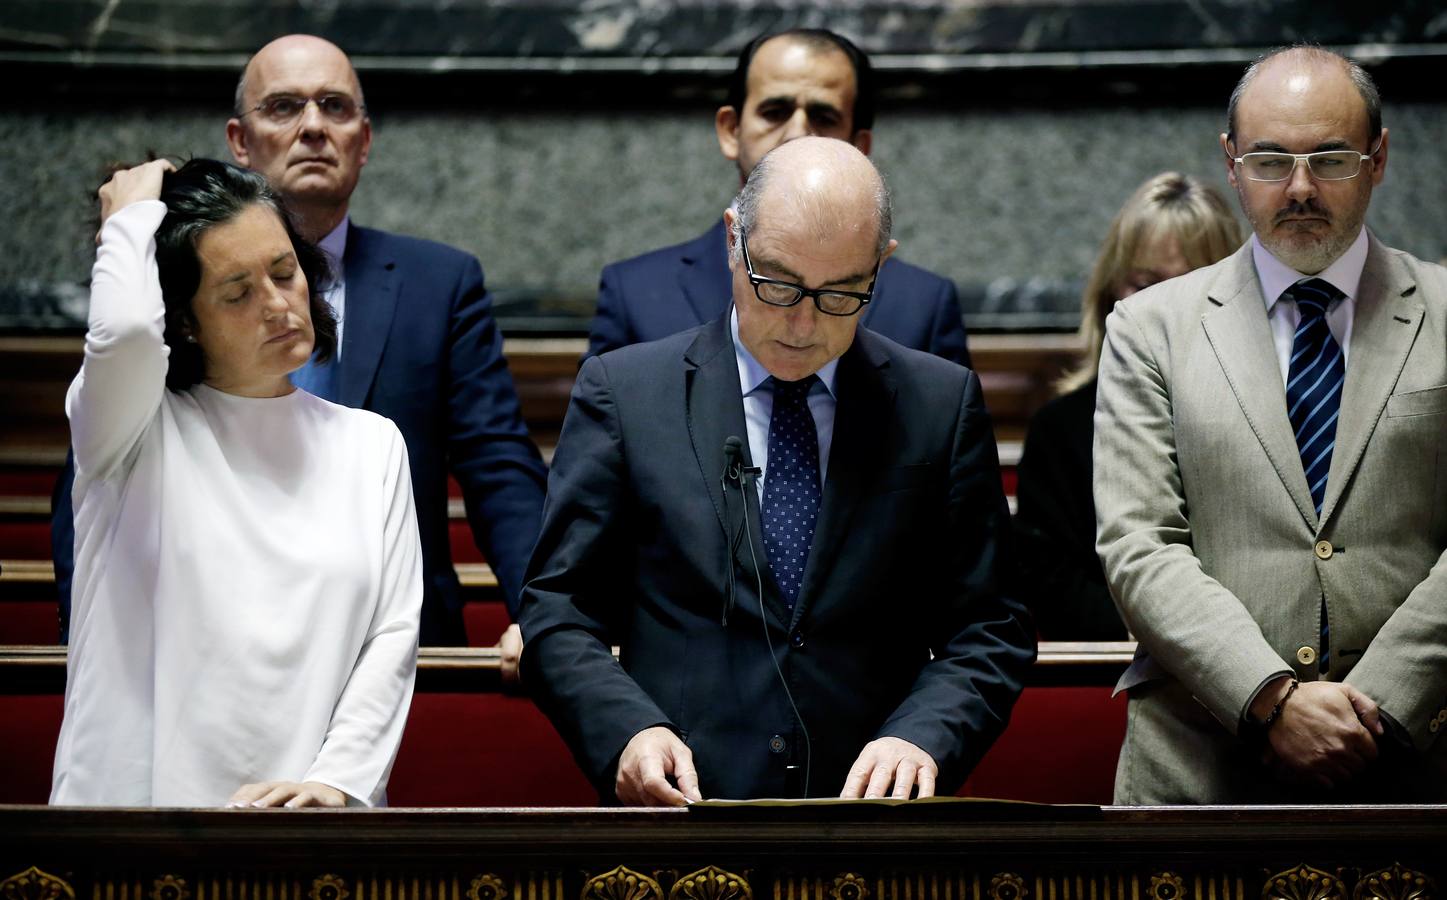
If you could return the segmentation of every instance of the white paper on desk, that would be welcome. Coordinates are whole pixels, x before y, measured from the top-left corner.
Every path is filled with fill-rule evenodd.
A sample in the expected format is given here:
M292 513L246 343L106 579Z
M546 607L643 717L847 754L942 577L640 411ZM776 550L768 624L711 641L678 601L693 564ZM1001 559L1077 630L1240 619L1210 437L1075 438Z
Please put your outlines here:
M727 800L721 799L705 800L689 804L690 808L777 807L834 806L899 806L907 804L982 804L1019 806L1023 807L1060 805L1093 807L1088 804L1044 804L1026 801L973 797L956 797L950 796L913 799L882 798L870 799L817 798L766 798L747 800Z

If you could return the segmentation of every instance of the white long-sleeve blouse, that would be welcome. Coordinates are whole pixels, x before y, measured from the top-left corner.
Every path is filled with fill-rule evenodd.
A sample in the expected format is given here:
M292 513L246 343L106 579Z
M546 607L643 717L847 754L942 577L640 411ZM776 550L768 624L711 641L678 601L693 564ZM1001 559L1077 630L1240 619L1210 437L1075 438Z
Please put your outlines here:
M84 362L66 397L75 455L75 572L65 712L55 762L51 803L140 806L211 806L223 804L244 783L275 780L323 782L365 805L382 803L413 691L422 582L419 543L405 445L395 425L381 416L328 403L302 391L267 400L230 395L199 384L180 394L165 388L168 355L153 236L167 210L159 200L131 204L106 220L94 270Z

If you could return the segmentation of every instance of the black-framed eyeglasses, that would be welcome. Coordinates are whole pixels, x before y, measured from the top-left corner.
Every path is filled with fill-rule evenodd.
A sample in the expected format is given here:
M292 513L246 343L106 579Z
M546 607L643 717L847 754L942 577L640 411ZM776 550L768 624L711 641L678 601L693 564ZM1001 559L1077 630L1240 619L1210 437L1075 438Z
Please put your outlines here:
M1299 162L1305 163L1311 176L1319 180L1329 181L1350 179L1359 174L1363 162L1371 160L1380 148L1380 144L1367 155L1354 150L1321 151L1303 154L1280 152L1252 152L1233 158L1235 163L1242 168L1246 177L1254 181L1271 182L1281 182L1291 178Z
M758 276L753 268L747 244L746 234L740 229L740 242L748 278L758 299L767 304L782 307L794 306L805 296L810 297L819 311L827 315L842 317L855 315L871 300L882 258L877 260L867 290L863 292L846 291L831 289L810 289L795 283Z
M268 97L256 106L241 113L238 119L259 112L264 119L273 124L283 126L294 124L304 113L308 105L315 102L323 117L336 124L347 124L357 119L367 108L345 93L325 93L314 97L284 94Z

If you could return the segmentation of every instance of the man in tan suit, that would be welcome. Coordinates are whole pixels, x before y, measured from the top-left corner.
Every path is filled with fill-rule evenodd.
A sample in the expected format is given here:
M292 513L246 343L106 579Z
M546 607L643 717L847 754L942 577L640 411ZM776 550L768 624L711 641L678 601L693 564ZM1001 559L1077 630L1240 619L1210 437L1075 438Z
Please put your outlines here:
M1128 727L1116 777L1117 804L1406 801L1447 800L1447 752L1437 737L1447 728L1447 314L1447 270L1383 245L1362 226L1372 191L1384 178L1388 145L1375 86L1361 68L1320 48L1297 47L1271 53L1248 69L1232 96L1221 147L1254 237L1232 257L1122 300L1110 317L1099 382L1095 447L1098 544L1113 594L1141 649L1117 689L1130 691Z

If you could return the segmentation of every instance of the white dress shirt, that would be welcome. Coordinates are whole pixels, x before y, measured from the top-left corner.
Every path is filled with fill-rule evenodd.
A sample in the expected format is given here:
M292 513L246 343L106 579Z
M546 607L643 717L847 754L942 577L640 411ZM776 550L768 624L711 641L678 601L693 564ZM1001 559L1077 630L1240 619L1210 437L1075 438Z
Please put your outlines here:
M1368 250L1367 232L1363 226L1353 244L1326 269L1314 276L1308 276L1293 269L1282 262L1263 246L1255 234L1251 237L1253 259L1263 294L1283 382L1286 383L1295 333L1300 322L1300 311L1295 303L1279 303L1281 294L1299 281L1311 278L1321 278L1337 288L1345 297L1330 304L1326 317L1328 327L1342 349L1344 364L1349 361L1351 335L1354 318L1354 306Z
M767 448L773 401L773 386L768 372L752 355L740 340L736 308L730 314L730 324L742 392L750 456L755 466L763 470L762 477L756 481L761 499L768 473ZM820 458L819 465L821 493L827 477L827 469L837 402L834 392L838 358L827 363L817 372L818 380L810 389L807 400L816 428Z

